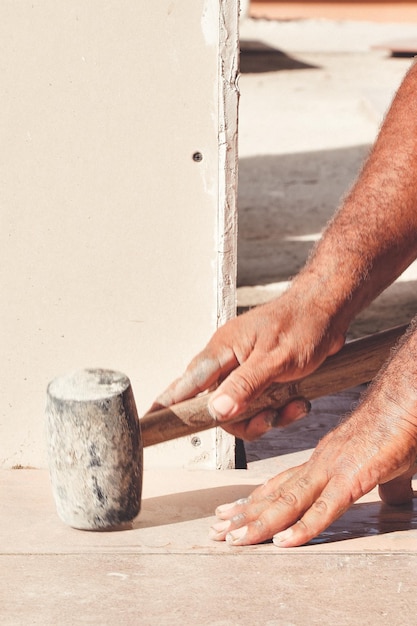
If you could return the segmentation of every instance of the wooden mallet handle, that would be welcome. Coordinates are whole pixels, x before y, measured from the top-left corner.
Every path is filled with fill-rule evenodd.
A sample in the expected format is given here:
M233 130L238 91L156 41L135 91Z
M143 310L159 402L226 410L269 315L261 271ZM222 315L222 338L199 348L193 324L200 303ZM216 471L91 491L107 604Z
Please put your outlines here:
M277 383L272 385L248 405L245 411L231 422L243 421L252 417L264 409L278 409L284 406L291 398L304 397L311 400L344 390L372 380L388 357L392 348L406 329L406 325L391 329L349 342L335 355L328 358L316 371L304 378L285 384ZM208 412L208 401L211 394L207 393L164 409L149 413L140 419L143 446L149 446L205 430L219 425Z

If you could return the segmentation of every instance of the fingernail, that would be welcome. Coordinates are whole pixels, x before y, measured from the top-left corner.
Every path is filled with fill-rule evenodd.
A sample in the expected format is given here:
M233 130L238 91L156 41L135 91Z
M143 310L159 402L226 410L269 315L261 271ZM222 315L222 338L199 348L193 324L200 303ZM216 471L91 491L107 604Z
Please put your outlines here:
M232 398L224 394L215 398L211 403L209 407L211 414L215 417L226 417L230 414L233 413L236 407L236 404Z
M247 532L248 528L246 525L242 527L234 530L230 532L226 535L226 542L230 544L234 543L243 539Z
M228 511L229 510L235 506L235 502L231 503L229 503L222 505L218 506L216 509L216 514L221 514Z
M277 534L273 536L273 543L276 544L282 543L286 541L291 538L293 534L293 530L290 528Z

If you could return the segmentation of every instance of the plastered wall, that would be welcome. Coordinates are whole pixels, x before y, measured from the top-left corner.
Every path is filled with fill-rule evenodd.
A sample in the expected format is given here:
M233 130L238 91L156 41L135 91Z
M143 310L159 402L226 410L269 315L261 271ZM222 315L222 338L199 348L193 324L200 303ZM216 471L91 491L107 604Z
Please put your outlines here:
M235 2L152 0L3 0L0 4L0 160L0 244L1 344L0 467L45 465L43 418L47 381L65 371L84 366L117 368L131 378L140 415L144 413L156 395L183 369L190 358L201 348L219 323L234 313L235 181L237 12ZM201 435L200 447L185 439L146 450L147 465L226 466L232 462L233 441L211 431ZM192 159L198 151L203 160Z

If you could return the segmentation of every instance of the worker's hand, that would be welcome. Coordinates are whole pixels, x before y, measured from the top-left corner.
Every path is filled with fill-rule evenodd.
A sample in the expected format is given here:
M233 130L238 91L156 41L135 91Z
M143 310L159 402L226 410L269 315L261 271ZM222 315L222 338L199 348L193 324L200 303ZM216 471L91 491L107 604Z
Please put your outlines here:
M278 299L250 311L228 322L216 332L204 350L193 359L182 377L175 381L155 402L152 409L170 406L207 390L215 388L209 403L209 410L225 429L236 436L248 440L258 437L275 425L285 425L305 415L309 409L309 403L302 399L290 403L279 415L268 412L257 415L252 420L228 425L226 421L239 415L245 408L249 401L255 398L273 382L287 382L307 375L317 368L327 356L338 351L344 343L344 334L330 325L328 319L321 308L309 302L304 302L292 294L290 290Z
M273 538L274 543L281 547L299 546L314 538L347 510L355 501L378 485L381 499L389 505L399 505L409 502L412 498L411 478L417 471L417 395L415 381L415 364L407 371L403 361L396 358L387 369L354 413L321 441L308 462L279 474L257 489L246 499L218 507L216 514L220 520L211 527L211 538L215 540L225 540L232 545L243 545L254 544Z

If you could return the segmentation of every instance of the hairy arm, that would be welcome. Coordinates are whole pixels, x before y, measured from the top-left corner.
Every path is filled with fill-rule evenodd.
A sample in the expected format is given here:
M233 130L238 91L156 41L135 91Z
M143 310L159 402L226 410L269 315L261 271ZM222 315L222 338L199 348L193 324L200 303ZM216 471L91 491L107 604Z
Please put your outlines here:
M368 305L377 295L398 277L417 255L417 65L414 64L405 78L387 115L377 141L355 185L330 223L308 263L294 283L299 287L310 284L313 291L311 297L320 301L345 330L358 312Z

